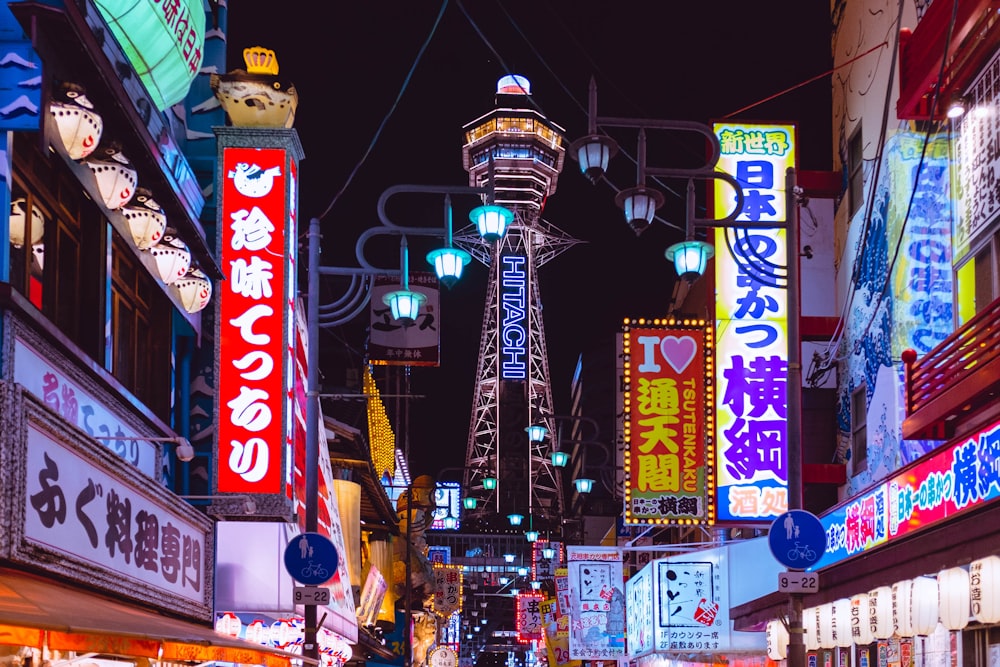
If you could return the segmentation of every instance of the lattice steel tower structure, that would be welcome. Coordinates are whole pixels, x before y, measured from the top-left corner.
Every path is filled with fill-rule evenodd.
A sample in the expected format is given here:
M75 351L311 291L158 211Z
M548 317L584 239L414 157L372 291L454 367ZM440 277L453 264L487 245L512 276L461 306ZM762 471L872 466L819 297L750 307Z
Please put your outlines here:
M533 521L535 529L557 526L563 507L563 492L559 471L550 463L551 439L531 444L525 429L554 413L537 269L579 241L540 218L546 199L556 191L557 180L565 161L564 130L533 108L529 80L519 76L506 76L497 83L496 108L464 126L463 164L472 186L487 186L492 178L495 202L513 211L514 219L503 238L489 245L468 227L457 234L454 241L490 269L466 461L465 490L480 500L476 513L482 518L518 513L524 516L524 529ZM496 489L488 489L487 478L497 479Z

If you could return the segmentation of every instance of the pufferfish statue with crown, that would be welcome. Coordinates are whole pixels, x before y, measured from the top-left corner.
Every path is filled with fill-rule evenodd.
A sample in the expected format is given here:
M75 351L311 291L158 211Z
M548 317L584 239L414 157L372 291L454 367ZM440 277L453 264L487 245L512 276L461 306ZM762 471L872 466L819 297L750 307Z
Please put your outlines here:
M293 126L298 97L294 85L279 80L277 76L279 70L275 51L257 46L244 49L244 60L247 70L237 69L223 75L211 74L210 87L235 127L289 128Z

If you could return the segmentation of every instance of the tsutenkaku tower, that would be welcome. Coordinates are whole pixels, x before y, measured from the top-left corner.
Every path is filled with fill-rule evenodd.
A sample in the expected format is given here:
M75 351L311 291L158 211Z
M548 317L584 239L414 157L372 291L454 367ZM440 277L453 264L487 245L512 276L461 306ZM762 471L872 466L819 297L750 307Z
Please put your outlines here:
M523 514L525 531L532 520L538 527L561 517L563 495L559 472L551 463L551 438L541 443L530 443L525 428L544 421L553 408L537 269L578 241L540 218L547 197L554 194L565 156L563 130L533 108L529 81L521 76L506 76L497 83L496 108L464 126L463 164L472 186L487 186L493 181L495 203L511 210L515 217L504 237L489 245L474 232L464 231L456 236L457 243L490 269L466 461L465 492L479 498L477 513L481 516ZM498 480L495 490L483 487L486 477Z

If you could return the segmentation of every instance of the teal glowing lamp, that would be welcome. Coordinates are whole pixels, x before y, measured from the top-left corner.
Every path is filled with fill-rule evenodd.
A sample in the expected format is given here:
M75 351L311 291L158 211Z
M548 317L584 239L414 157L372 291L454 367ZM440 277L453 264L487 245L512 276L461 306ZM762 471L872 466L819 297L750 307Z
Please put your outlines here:
M443 524L445 529L454 530L457 526L458 522L456 517L452 516L446 516L443 520Z
M706 242L689 239L672 245L666 249L665 256L668 260L673 262L677 273L680 278L691 283L704 274L708 260L714 255L714 249L712 245Z
M548 429L544 425L538 424L527 426L525 429L531 442L537 443L542 442L548 433Z
M616 205L623 210L627 222L638 237L653 221L657 209L664 204L664 195L655 189L640 185L635 187L620 191L615 198Z
M530 582L532 590L536 590L534 591L540 590L541 586L541 582L539 581L532 581Z
M524 517L523 515L515 513L507 515L508 520L511 526L518 526L522 524Z
M543 558L547 560L551 560L555 557L555 553L556 553L555 549L549 546L542 549L542 554Z
M383 295L383 302L390 307L393 319L397 321L404 327L412 326L418 317L420 308L426 300L426 296L418 292L409 290L408 277L408 249L405 235L401 241L401 289Z
M517 572L518 576L522 576L523 577L528 575L529 571L527 567L518 567Z
M578 493L585 494L591 492L593 487L594 481L593 479L585 478L577 478L574 482L575 487Z
M469 215L470 219L476 226L481 237L488 242L494 242L502 238L506 232L507 228L513 220L514 214L508 209L498 205L490 204L477 207L471 211Z
M539 532L534 530L530 530L525 532L525 536L528 542L536 542L539 536Z
M512 563L516 560L516 555L512 553L507 553L503 555L503 558L506 563Z
M553 466L558 467L564 467L567 465L569 457L567 453L559 451L553 451L550 456Z
M488 490L496 490L498 481L496 477L484 477L482 480L483 489Z
M464 267L471 262L471 255L463 250L452 247L444 247L432 251L427 254L427 260L433 267L440 282L450 289L461 277Z
M463 499L463 507L467 510L475 510L477 507L477 498L470 496L468 496Z

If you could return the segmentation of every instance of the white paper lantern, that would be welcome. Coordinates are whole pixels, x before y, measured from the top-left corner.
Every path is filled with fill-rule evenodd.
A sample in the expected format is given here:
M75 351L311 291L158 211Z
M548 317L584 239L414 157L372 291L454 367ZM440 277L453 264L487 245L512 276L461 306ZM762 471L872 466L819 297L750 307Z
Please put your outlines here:
M778 661L785 659L787 652L787 647L789 640L789 633L784 623L779 620L772 620L767 623L766 628L767 656L772 660Z
M212 283L200 270L192 268L181 278L170 284L170 288L175 292L181 304L187 312L193 314L199 312L205 308L211 300L212 292Z
M894 629L894 633L901 637L914 637L911 616L911 602L912 580L905 580L896 583L892 587L892 608Z
M26 224L26 211L27 203L25 198L17 198L12 201L9 219L10 233L10 242L19 248L25 244ZM31 209L30 223L31 245L41 242L44 232L44 217L40 209L33 205Z
M873 624L871 618L871 608L868 594L863 593L853 596L850 600L851 635L854 644L861 646L870 644L874 641L874 637L872 628Z
M877 640L890 638L894 631L893 608L893 592L889 586L882 586L868 592L869 616L872 637Z
M817 633L819 648L824 649L829 649L834 648L834 621L833 619L834 611L832 603L826 603L817 607Z
M97 147L100 141L103 129L103 120L97 113L76 103L54 102L50 103L50 113L55 121L61 141L70 158L74 160L80 160L91 154Z
M142 206L127 206L122 209L122 214L128 225L133 241L138 248L144 250L153 247L162 239L166 226L166 217L162 211L144 205Z
M166 235L160 243L147 251L154 257L160 277L167 285L180 280L187 272L191 263L191 254L185 243L175 236Z
M974 561L970 565L969 571L970 579L970 592L972 615L977 621L987 624L994 624L1000 622L1000 557L991 555Z
M961 630L968 624L970 616L970 582L969 573L961 567L943 569L938 574L939 613L941 623L949 630Z
M819 624L818 620L819 610L818 606L803 610L803 619L804 641L807 651L816 651L819 647Z
M911 600L911 623L914 634L924 636L932 634L938 623L939 611L939 602L938 583L936 578L923 576L915 578L912 583Z
M851 599L841 598L832 603L831 628L832 641L835 647L849 648L853 643L851 619Z
M95 177L101 197L108 209L113 210L119 209L130 201L135 192L137 181L137 173L128 163L115 160L93 160L89 159L84 162L91 170Z

